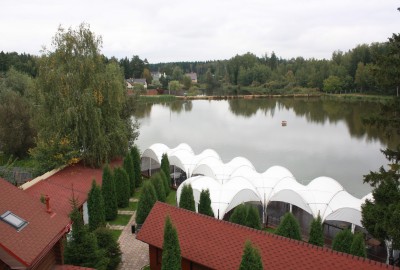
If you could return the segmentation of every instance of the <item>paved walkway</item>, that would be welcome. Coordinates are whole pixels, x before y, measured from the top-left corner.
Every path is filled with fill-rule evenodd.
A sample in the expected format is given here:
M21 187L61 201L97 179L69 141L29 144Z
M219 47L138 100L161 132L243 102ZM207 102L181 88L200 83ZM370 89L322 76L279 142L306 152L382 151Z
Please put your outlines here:
M118 269L121 270L140 270L145 266L149 264L149 249L148 245L136 239L136 235L131 233L131 225L134 224L135 214L133 214L128 224L124 228L119 238L118 242L120 243L120 247L122 252L122 261Z

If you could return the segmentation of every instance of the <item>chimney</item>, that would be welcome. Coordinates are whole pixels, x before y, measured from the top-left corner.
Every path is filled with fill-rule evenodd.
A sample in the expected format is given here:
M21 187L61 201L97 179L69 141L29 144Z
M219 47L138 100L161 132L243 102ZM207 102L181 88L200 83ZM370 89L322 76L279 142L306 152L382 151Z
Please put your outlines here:
M47 194L45 197L46 208L46 212L50 214L52 211L50 207L50 198Z

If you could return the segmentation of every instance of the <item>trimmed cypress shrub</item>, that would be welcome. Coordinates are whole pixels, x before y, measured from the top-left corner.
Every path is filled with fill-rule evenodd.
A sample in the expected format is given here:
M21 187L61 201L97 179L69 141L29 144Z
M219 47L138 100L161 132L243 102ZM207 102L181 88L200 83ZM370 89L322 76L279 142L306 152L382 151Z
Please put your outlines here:
M168 215L165 222L164 231L163 247L162 256L162 264L161 269L164 270L181 270L181 254L178 236L176 229L173 225L169 216Z
M141 169L141 160L139 151L136 145L134 145L131 149L130 153L133 163L134 167L135 183L135 187L137 188L141 186L142 186L143 180L142 182Z
M143 224L144 222L157 200L157 196L154 187L151 182L147 181L143 184L142 192L138 203L138 205L136 215L136 223L139 224Z
M289 212L284 215L284 216L281 222L276 231L276 234L279 235L289 238L295 239L297 240L301 240L300 227L299 223L293 215L293 214Z
M183 188L182 189L179 203L179 207L182 208L195 212L196 211L195 207L195 203L193 195L193 190L190 184L184 184Z
M93 180L92 183L91 189L88 195L88 204L89 226L89 230L92 231L97 229L97 228L105 226L105 214L104 201L100 186L97 185L95 180Z
M350 249L353 241L353 235L349 229L345 229L338 233L336 235L333 240L332 245L332 249L338 251L346 253L350 253Z
M103 168L102 185L102 193L104 201L105 209L105 219L108 220L114 220L117 216L118 211L117 200L115 183L113 175L109 166L107 165Z
M77 203L74 197L72 203L73 209L70 215L72 222L72 236L70 240L66 242L65 250L64 253L65 263L80 266L93 268L101 270L105 270L108 263L108 259L104 257L104 250L100 249L96 238L94 233L88 231L88 228L83 224L83 220L82 216L77 207Z
M321 248L324 244L323 225L322 227L321 217L318 215L317 219L313 219L310 230L309 239L309 243L314 245L321 246Z
M230 222L245 226L246 226L247 213L247 209L245 205L246 204L240 204L234 209L232 215L231 215L229 220Z
M170 170L170 166L168 156L165 152L162 156L160 168L162 172L163 171L168 178L168 188L171 184L171 179L170 174L171 174ZM168 194L167 195L168 197Z
M123 163L123 167L127 174L128 174L129 182L129 186L125 187L129 190L129 195L131 196L134 194L135 190L135 177L134 164L131 155L128 153L125 157Z
M353 238L353 240L350 249L350 254L357 256L366 258L367 253L366 251L364 238L362 233L356 233Z
M165 202L166 200L166 196L164 188L164 184L161 175L158 173L152 176L150 180L155 189L158 201Z
M104 255L108 260L107 270L114 270L118 268L118 266L122 259L122 252L121 252L119 244L117 240L114 236L110 229L103 227L104 228L99 228L96 230L94 232L96 236L99 248L103 249L105 253Z
M166 175L163 170L159 170L161 171L159 173L163 181L164 189L167 197L169 195L170 191L170 180Z
M250 241L246 241L239 270L261 270L263 269L263 265L261 257L257 248L252 245Z
M204 190L202 190L200 195L200 199L198 207L198 213L199 213L213 217L214 217L214 214L211 205L210 193L208 189Z
M251 205L247 205L247 213L245 225L251 228L261 230L261 225L260 218L258 210L255 206Z
M129 205L130 192L129 188L130 186L128 174L126 173L125 169L121 167L122 168L115 168L114 171L114 175L116 188L117 202L118 207L122 208L130 206Z

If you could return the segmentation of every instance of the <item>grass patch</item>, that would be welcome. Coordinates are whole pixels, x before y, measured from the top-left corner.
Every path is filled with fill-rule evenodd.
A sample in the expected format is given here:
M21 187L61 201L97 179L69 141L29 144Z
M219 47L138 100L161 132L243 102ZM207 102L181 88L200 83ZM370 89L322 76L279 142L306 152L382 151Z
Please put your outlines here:
M122 232L122 230L110 230L113 236L116 240L118 240Z
M275 234L276 230L276 228L272 228L268 227L261 230L266 231L270 233Z
M126 226L128 223L131 217L131 215L122 215L118 214L116 219L112 221L107 222L111 225L119 225Z
M142 188L143 187L139 187L138 189L137 187L133 196L131 198L139 199L141 194Z
M130 201L129 204L129 206L124 208L118 208L121 210L132 211L136 211L137 209L138 203L137 201L133 202Z
M166 199L166 203L170 204L171 205L176 206L176 191L171 189L170 193Z
M148 265L144 267L143 266L142 270L150 270L150 266Z

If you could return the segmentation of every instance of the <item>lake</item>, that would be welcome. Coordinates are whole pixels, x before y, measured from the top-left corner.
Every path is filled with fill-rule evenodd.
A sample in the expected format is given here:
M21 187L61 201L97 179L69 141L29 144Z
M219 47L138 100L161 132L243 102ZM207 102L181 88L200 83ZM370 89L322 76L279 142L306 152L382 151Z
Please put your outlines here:
M281 99L244 99L213 101L203 100L183 101L161 104L141 104L135 116L140 124L140 134L136 143L142 152L154 143L164 143L172 149L181 143L188 143L197 155L207 148L215 149L225 163L237 156L243 156L251 162L259 173L275 165L283 166L290 170L299 183L305 184L320 176L327 176L339 181L349 193L359 198L370 192L370 186L363 183L363 175L377 170L388 162L379 150L400 142L398 137L388 140L379 130L362 125L362 118L379 109L378 104L366 102L347 102L316 98L304 99L285 98ZM287 125L282 127L282 121L287 121Z

